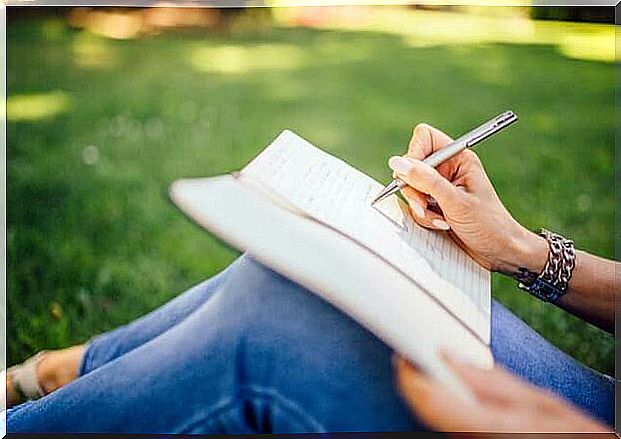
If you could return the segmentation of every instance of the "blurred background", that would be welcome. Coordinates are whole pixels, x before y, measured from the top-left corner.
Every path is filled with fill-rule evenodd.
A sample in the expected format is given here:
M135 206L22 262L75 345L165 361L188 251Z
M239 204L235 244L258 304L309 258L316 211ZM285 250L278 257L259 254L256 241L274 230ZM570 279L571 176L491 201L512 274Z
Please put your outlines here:
M185 218L168 200L167 186L178 177L215 175L239 169L286 127L383 182L390 180L387 157L404 152L415 124L425 121L455 136L509 108L520 116L519 124L477 149L505 205L527 228L545 227L574 238L578 247L609 258L614 258L614 10L610 8L581 8L354 6L237 9L115 8L8 8L8 149L7 153L8 365L18 362L38 350L68 346L134 319L227 266L237 254ZM493 275L493 295L559 347L597 370L613 373L613 337L521 292L513 281Z

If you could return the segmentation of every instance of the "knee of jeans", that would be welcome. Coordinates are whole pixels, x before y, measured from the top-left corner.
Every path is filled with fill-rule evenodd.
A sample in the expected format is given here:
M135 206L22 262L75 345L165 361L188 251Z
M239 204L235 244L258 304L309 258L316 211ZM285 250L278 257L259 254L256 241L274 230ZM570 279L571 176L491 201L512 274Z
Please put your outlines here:
M284 276L272 270L245 253L244 255L237 260L229 273L228 278L221 288L228 301L233 303L238 313L245 315L245 321L252 325L254 329L259 330L258 324L285 323L308 316L318 316L334 312L331 305L303 287Z
M230 363L234 365L235 382L242 386L252 386L253 390L263 391L276 388L284 396L296 401L311 413L328 413L343 401L350 400L353 388L361 397L360 401L347 405L380 410L387 405L392 405L401 418L406 418L404 410L395 396L392 382L393 374L390 360L391 350L371 333L345 314L313 293L264 266L249 256L244 256L238 262L219 292L219 311L227 314L223 322L227 330L227 343L233 348L235 357ZM322 392L329 396L317 398L312 395L316 392Z
M248 332L261 333L275 326L287 326L300 319L305 320L305 316L316 315L323 315L330 306L303 287L265 266L245 253L234 264L228 274L226 281L221 285L220 292L221 299L226 303L225 307L237 324L247 328Z
M241 258L221 291L223 299L230 303L227 307L235 316L237 335L244 339L244 351L251 351L250 355L267 355L279 357L288 356L321 361L317 358L322 353L331 357L353 355L360 358L360 350L364 348L365 353L380 352L386 356L385 348L378 349L376 345L382 345L375 337L352 319L318 296L294 282L264 266L246 254ZM309 354L308 349L313 350L313 355Z

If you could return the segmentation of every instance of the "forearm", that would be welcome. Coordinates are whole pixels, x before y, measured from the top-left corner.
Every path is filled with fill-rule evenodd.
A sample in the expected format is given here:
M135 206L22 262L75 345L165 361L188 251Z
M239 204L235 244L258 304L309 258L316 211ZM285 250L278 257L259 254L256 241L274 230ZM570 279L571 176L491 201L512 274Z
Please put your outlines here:
M582 251L576 251L576 265L566 294L557 301L556 305L589 322L609 332L614 332L615 295L620 294L621 288L620 278L615 271L621 268L621 264L592 255ZM531 232L526 231L516 239L507 261L500 265L500 271L526 284L531 284L543 269L548 258L548 245L545 239Z
M557 305L609 332L614 333L614 323L615 297L621 289L619 280L615 273L620 268L618 263L591 255L579 250L576 255L576 266L567 293L557 301Z

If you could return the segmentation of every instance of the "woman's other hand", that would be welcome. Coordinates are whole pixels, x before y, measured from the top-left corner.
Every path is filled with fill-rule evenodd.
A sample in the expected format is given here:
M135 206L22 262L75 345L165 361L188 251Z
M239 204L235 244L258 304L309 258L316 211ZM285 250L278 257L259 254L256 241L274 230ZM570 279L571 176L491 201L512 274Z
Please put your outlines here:
M472 391L475 401L471 402L462 399L444 385L427 377L402 358L398 358L395 363L398 385L403 397L419 418L429 427L437 431L453 432L607 432L611 431L573 406L547 391L538 388L519 379L500 367L489 370L462 363L444 356L445 361Z
M545 240L521 226L506 209L498 197L477 155L472 150L465 150L434 169L421 161L453 140L441 131L422 123L415 128L405 157L391 157L389 165L396 175L408 184L402 191L412 210L414 219L422 226L433 229L448 230L457 243L485 268L505 273L518 278L523 271L525 278L533 273L539 273L545 264L548 250ZM437 205L429 204L429 195L436 201Z

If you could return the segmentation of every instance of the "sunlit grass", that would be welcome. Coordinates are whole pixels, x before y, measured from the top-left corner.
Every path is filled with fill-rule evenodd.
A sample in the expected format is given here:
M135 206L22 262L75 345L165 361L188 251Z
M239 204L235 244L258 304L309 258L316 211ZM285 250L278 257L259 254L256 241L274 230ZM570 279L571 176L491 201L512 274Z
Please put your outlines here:
M511 16L466 14L457 12L433 12L392 7L383 7L372 9L351 19L348 14L335 12L339 8L328 8L319 20L311 21L309 25L323 29L377 32L400 36L409 44L415 47L425 47L439 45L476 45L496 43L550 45L556 46L561 53L570 58L613 62L615 58L615 30L613 25L540 21L534 21L521 14ZM282 24L287 26L300 11L293 8L278 8L276 14Z
M188 50L188 61L193 68L200 72L230 74L258 73L272 71L292 71L301 69L305 67L333 65L344 62L362 61L371 54L365 46L353 47L346 53L342 53L340 44L327 39L315 48L316 53L312 54L301 46L288 43L255 43L247 45L231 44L207 44L195 45Z
M51 118L61 113L66 112L69 108L70 100L68 96L60 90L47 93L27 94L10 95L7 100L7 108L8 120L12 122L25 121L37 121Z
M238 73L253 72L263 70L291 70L300 68L307 63L307 55L301 47L291 44L257 44L249 46L230 45L199 47L190 50L190 62L198 71L225 73Z
M97 69L108 69L117 65L119 61L117 49L106 40L100 37L94 35L88 32L80 32L73 40L71 44L73 55L73 59L78 67Z
M612 28L606 26L605 30L591 33L575 32L567 32L559 42L559 49L566 57L585 60L615 62L615 37Z

